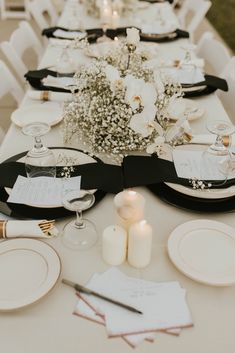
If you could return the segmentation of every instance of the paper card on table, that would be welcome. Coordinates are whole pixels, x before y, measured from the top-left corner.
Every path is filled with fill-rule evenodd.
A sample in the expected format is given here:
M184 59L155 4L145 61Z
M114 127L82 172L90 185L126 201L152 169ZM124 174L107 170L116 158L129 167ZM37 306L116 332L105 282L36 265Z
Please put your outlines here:
M88 300L96 308L98 312L104 312L105 318L107 332L110 337L153 331L192 326L192 322L191 315L185 300L185 292L177 282L159 283L151 282L127 277L123 275L117 269L112 269L107 271L102 275L89 282L88 287L98 292L135 307L141 310L145 314L141 315L132 313L124 309L94 297L90 296Z
M22 176L18 176L10 195L7 201L13 203L25 204L37 206L41 206L42 205L47 206L62 205L62 193L64 189L75 189L80 190L81 177L79 176L70 178L65 180L61 178L40 177L34 178L26 178Z
M83 295L78 294L79 298L80 298L75 308L74 313L76 315L100 324L105 325L105 318L99 314L95 312L95 310L84 297ZM133 335L122 337L131 347L136 347L145 340L150 341L148 342L153 342L156 336L156 333L150 333L139 334L137 335Z
M212 163L207 164L205 158L203 158L203 151L188 151L177 149L173 150L173 159L175 167L178 177L190 179L195 178L201 180L219 180L224 179L224 175L220 172L216 165ZM234 172L228 176L228 179L233 179L235 176Z

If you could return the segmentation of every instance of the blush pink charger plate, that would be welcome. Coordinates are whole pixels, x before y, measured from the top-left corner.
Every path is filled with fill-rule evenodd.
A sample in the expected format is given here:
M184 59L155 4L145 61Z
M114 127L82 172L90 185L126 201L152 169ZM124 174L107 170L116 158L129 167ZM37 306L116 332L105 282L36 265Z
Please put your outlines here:
M209 285L216 286L227 286L235 284L235 229L223 223L205 219L200 219L187 222L174 229L168 240L168 253L171 260L178 270L193 280Z
M61 272L61 264L59 256L54 249L43 241L26 238L20 238L16 239L6 240L0 243L0 285L1 289L0 294L0 311L10 311L22 308L36 302L50 292L58 280Z

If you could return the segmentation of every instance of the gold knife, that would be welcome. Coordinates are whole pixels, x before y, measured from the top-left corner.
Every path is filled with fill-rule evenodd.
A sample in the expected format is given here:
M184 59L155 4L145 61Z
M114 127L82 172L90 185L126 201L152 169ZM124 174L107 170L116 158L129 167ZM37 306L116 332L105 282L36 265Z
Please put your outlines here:
M144 314L141 311L133 307L118 301L111 298L105 296L101 294L87 288L79 284L78 284L66 279L62 279L62 283L63 283L74 288L76 290L80 292L82 292L86 294L95 296L103 300L107 301L111 303L119 306L132 312L140 314Z

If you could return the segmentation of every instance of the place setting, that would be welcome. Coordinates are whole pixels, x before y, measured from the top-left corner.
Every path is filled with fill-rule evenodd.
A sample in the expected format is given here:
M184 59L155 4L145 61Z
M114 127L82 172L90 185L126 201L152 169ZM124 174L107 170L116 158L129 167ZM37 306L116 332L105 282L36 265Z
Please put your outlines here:
M10 117L10 127L1 144L0 181L0 318L2 322L2 345L4 351L29 350L35 346L35 353L46 351L62 353L65 345L69 351L84 350L102 352L119 351L137 349L141 352L172 351L176 348L184 353L190 345L192 353L200 351L201 344L217 353L227 346L232 348L234 319L230 314L234 296L235 274L235 242L233 213L235 209L235 126L222 97L231 97L231 77L233 66L226 69L226 55L222 61L224 67L209 73L206 68L213 67L205 54L212 44L201 45L196 30L191 25L191 12L187 16L185 8L191 1L155 0L76 0L39 2L33 0L27 5L32 20L19 23L19 28L35 23L40 29L40 43L35 42L33 47L39 55L37 67L28 54L25 70L15 70L22 80L27 80L27 90L21 93L16 83L9 88L18 105ZM192 7L192 19L200 20L193 12L203 4L209 6L210 0L198 0L196 8ZM45 6L41 17L48 11L47 21L43 23L37 17L41 6ZM205 19L201 18L200 32L204 31ZM31 40L31 35L24 33L25 42ZM215 339L214 334L221 331L220 339ZM41 339L42 326L47 335ZM18 47L13 34L14 50ZM5 80L0 59L0 72ZM226 322L226 336L223 330Z

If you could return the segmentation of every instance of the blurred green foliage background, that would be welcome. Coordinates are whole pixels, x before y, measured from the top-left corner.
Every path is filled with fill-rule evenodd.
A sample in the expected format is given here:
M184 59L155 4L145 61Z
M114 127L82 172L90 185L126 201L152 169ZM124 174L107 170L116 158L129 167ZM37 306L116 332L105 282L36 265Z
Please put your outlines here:
M212 1L212 5L209 11L207 16L209 20L233 51L235 52L235 0L210 0Z

